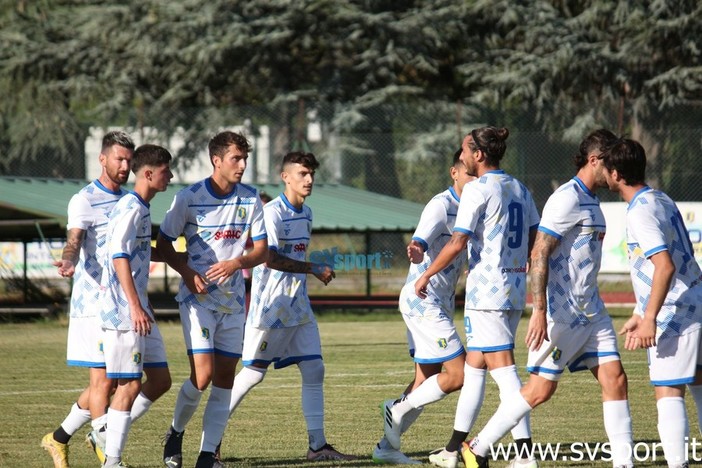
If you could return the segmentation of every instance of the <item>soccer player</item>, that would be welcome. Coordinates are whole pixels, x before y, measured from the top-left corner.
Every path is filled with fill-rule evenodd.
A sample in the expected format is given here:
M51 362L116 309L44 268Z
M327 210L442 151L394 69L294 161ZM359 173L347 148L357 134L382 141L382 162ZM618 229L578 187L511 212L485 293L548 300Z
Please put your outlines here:
M107 253L104 261L100 300L100 315L103 334L107 378L116 381L116 389L107 413L107 424L104 453L106 458L103 467L123 467L121 457L132 420L130 415L134 401L140 393L142 372L145 360L167 371L166 380L170 387L170 376L167 370L165 349L159 329L155 322L147 294L151 253L151 235L152 231L149 202L159 192L165 191L173 175L169 165L172 156L166 149L155 145L146 144L136 148L131 163L131 168L136 177L134 191L127 194L118 201L110 213L106 236Z
M190 376L183 384L177 397L172 424L166 435L163 457L167 467L182 467L182 440L185 427L197 409L203 391L213 383L203 417L203 430L197 468L222 466L215 458L215 449L222 437L229 415L229 404L236 365L242 353L245 310L245 289L242 271L265 261L268 252L261 201L255 188L240 183L246 167L250 146L244 135L224 130L209 141L209 156L214 169L211 176L177 192L160 228L156 246L165 261L182 276L177 299L190 366ZM186 237L187 257L179 256L171 243L182 233ZM244 257L246 242L250 236L253 240L253 249Z
M650 380L654 387L658 413L658 428L668 468L689 467L686 446L689 429L684 399L685 385L689 386L699 412L702 405L702 329L702 276L682 217L675 203L664 193L645 184L646 157L644 148L634 140L620 139L607 150L604 157L605 175L609 189L619 194L628 205L626 215L627 245L632 281L637 300L633 314L619 333L626 334L625 349L632 350L643 348L647 350Z
M279 369L296 363L301 374L302 382L302 410L307 425L309 446L306 458L311 461L338 460L354 460L355 456L343 454L327 443L324 430L324 407L323 384L325 368L322 360L320 335L307 293L306 276L310 273L326 285L336 276L331 266L304 261L310 240L312 221L312 210L303 202L312 193L315 171L319 165L313 153L293 152L284 155L281 176L285 186L283 193L265 205L264 213L269 253L267 263L254 267L251 306L247 319L243 355L244 366L236 377L229 407L231 414L250 390L262 381L270 364Z
M130 136L122 131L108 132L103 138L99 160L102 167L101 175L71 198L68 208L67 239L61 260L54 263L62 277L74 277L70 303L70 317L67 344L67 365L89 368L89 384L81 394L65 419L55 431L44 436L40 445L52 455L55 468L68 467L68 443L72 435L91 419L94 430L104 426L112 383L106 376L101 334L96 305L99 295L105 251L105 237L107 225L107 215L117 202L126 193L120 186L128 181L129 165L135 146Z
M617 138L609 130L601 129L589 134L582 142L574 159L577 169L576 176L556 190L546 203L531 256L531 286L533 294L533 310L526 336L526 343L530 350L527 367L530 377L525 385L503 399L495 415L463 451L467 466L486 466L490 445L497 442L517 421L533 409L551 398L566 367L572 372L589 369L600 384L602 393L604 424L611 448L613 467L633 468L632 424L627 396L627 378L621 363L613 324L600 296L597 281L602 255L602 245L606 229L604 216L594 191L606 186L603 152Z
M464 382L457 406L453 435L443 450L430 456L430 462L438 466L453 468L458 464L458 450L476 419L484 395L486 367L497 383L502 397L521 387L513 355L514 335L526 302L526 273L528 257L539 221L539 216L531 195L525 186L498 167L506 149L505 141L509 134L507 128L483 127L472 130L463 140L461 157L469 174L478 177L464 187L452 236L430 266L415 283L415 292L421 299L427 296L430 279L448 266L466 247L467 242L471 240L471 269L466 281L465 328L467 350L464 371ZM519 449L531 446L531 434L527 418L512 432ZM535 460L525 460L524 466L536 466ZM393 413L393 425L401 421Z
M427 298L423 299L417 297L414 291L414 282L431 263L451 236L462 191L465 184L474 178L467 173L466 168L460 158L463 149L459 149L454 155L452 165L449 170L453 183L449 188L433 197L423 210L417 227L407 248L407 255L411 262L406 282L401 291L399 307L408 329L408 340L410 344L410 353L415 363L415 377L399 400L386 400L382 406L385 425L393 423L391 417L385 417L388 411L396 412L402 421L400 426L390 426L391 435L397 439L391 443L385 435L372 451L373 462L381 464L421 464L416 460L409 458L399 450L400 437L418 417L424 405L443 399L448 394L461 388L463 381L463 369L466 353L454 326L455 298L455 288L466 262L466 251L461 252L450 265L433 277L429 285ZM442 373L442 365L446 371Z

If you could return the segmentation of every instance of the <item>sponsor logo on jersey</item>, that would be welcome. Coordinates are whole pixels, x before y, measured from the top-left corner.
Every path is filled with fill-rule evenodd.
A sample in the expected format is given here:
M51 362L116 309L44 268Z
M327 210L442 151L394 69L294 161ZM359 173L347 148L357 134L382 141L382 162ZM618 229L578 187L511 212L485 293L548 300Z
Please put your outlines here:
M239 207L237 210L237 216L241 219L242 219L246 218L247 212L246 208L242 207Z
M447 340L444 338L439 338L437 341L438 346L442 349L446 349L448 345Z
M142 355L140 352L137 352L133 353L133 363L136 364L140 364L142 359Z
M293 246L293 251L296 252L305 252L306 250L306 244L302 243L298 243Z
M239 239L243 232L239 229L227 229L229 230L216 231L214 235L214 240L227 239Z

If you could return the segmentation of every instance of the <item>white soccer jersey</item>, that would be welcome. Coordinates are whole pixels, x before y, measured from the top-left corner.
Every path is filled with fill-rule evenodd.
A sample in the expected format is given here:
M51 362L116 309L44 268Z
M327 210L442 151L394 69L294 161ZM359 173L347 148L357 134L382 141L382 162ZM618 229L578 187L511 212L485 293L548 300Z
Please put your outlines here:
M75 268L70 306L70 317L92 317L97 315L98 311L96 306L100 292L100 286L106 249L105 238L108 220L107 216L120 198L128 192L121 189L116 192L110 191L97 179L83 188L71 198L68 207L68 218L67 229L80 229L85 231L79 255L79 260Z
M665 300L657 317L657 324L663 334L670 335L680 335L699 328L702 322L702 273L695 259L694 254L683 219L676 205L665 193L646 187L638 192L629 203L626 218L628 251L631 269L631 276L637 303L636 312L643 316L650 296L654 267L650 257L656 253L667 250L675 266L675 273Z
M416 281L428 268L451 237L456 218L460 199L452 187L432 198L427 204L423 211L412 239L420 243L425 251L423 261L418 264L411 263L405 285L413 285ZM414 294L409 294L407 300L413 313L421 315L428 305L438 306L452 315L455 308L455 290L457 281L464 267L467 255L465 249L445 268L432 277L427 287L427 297L423 300Z
M147 293L151 252L151 220L149 206L138 194L130 192L117 203L110 214L106 238L107 250L104 261L104 274L102 280L103 293L100 298L100 316L102 320L103 328L117 330L130 330L132 326L130 309L127 297L118 279L113 260L117 258L125 258L129 260L133 280L142 308L148 312L152 319L154 318L151 312Z
M254 241L266 238L261 201L255 188L241 183L235 185L231 193L223 196L217 195L212 188L210 179L207 178L181 190L176 195L160 227L160 233L166 239L173 241L181 234L185 236L189 266L203 277L211 266L220 261L229 260L242 256L245 251L246 242L249 237ZM241 270L237 270L229 279L220 284L214 283L208 285L206 294L193 294L182 280L176 299L179 303L197 302L205 308L218 312L243 314L245 310L245 289L243 276Z
M542 214L539 230L561 241L549 258L549 273L547 289L548 311L549 315L554 321L573 325L589 323L595 316L605 311L605 306L599 294L597 278L601 262L603 242L606 230L606 224L599 200L578 178L575 177L560 187L549 197Z
M291 327L312 321L314 318L307 291L307 275L303 273L293 273L276 270L262 264L255 267L253 273L251 303L246 325L258 328L278 328ZM268 240L268 247L283 256L300 261L305 261L311 233L312 219L312 211L306 204L300 209L295 208L283 194L264 205L264 216Z
M454 230L470 235L471 244L470 273L467 278L466 287L466 308L480 310L497 310L524 309L526 301L526 270L530 229L535 229L539 222L539 216L531 195L525 186L501 170L488 172L479 178L467 183L463 190Z

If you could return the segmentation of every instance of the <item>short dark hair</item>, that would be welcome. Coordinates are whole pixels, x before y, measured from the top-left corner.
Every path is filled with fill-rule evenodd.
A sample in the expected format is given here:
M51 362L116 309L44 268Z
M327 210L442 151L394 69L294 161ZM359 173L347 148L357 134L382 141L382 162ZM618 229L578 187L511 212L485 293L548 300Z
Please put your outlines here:
M627 185L645 184L646 158L645 150L638 141L622 138L616 140L613 144L608 147L604 153L603 162L606 168L610 171L617 170L618 174L623 178Z
M473 151L480 150L486 155L486 163L491 166L498 166L506 150L506 145L505 141L509 135L509 130L506 128L499 128L491 126L474 129L470 132L473 140L472 147Z
M462 153L462 148L460 148L454 153L452 161L452 166L456 167L457 166L463 163L460 157Z
M140 146L136 149L130 162L131 171L136 174L142 167L148 166L157 167L167 164L171 161L172 157L168 150L160 146L151 144L145 144Z
M299 164L311 170L316 170L320 165L313 153L301 152L290 152L285 155L283 159L282 165L282 169L285 170L286 165L291 164Z
M113 146L121 146L130 150L134 152L135 145L131 137L126 132L122 131L110 131L104 135L102 141L101 152L103 153Z
M209 142L208 147L210 159L212 160L214 156L223 157L230 146L235 145L239 150L248 154L251 150L251 146L249 142L243 134L230 131L223 131L214 136Z
M262 192L259 192L259 196L263 204L265 204L272 200L272 197L265 192L264 191L260 191Z
M574 163L577 169L579 169L586 165L588 159L588 155L594 151L598 151L601 154L617 140L617 135L606 129L602 128L592 132L581 142L578 153L574 157Z

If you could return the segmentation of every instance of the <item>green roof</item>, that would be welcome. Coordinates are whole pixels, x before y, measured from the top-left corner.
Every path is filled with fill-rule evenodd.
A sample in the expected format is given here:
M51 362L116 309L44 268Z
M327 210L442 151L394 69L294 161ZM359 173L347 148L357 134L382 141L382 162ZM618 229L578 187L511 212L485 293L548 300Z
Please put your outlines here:
M16 177L0 177L0 240L34 240L40 238L64 237L67 218L67 206L71 197L85 185L87 181ZM315 185L313 192L306 202L312 208L314 215L313 228L315 232L413 231L423 208L421 204L341 185L320 183ZM157 194L151 202L152 223L156 226L160 224L176 192L190 184L171 184L166 192ZM282 185L272 184L251 184L275 198L282 190Z

